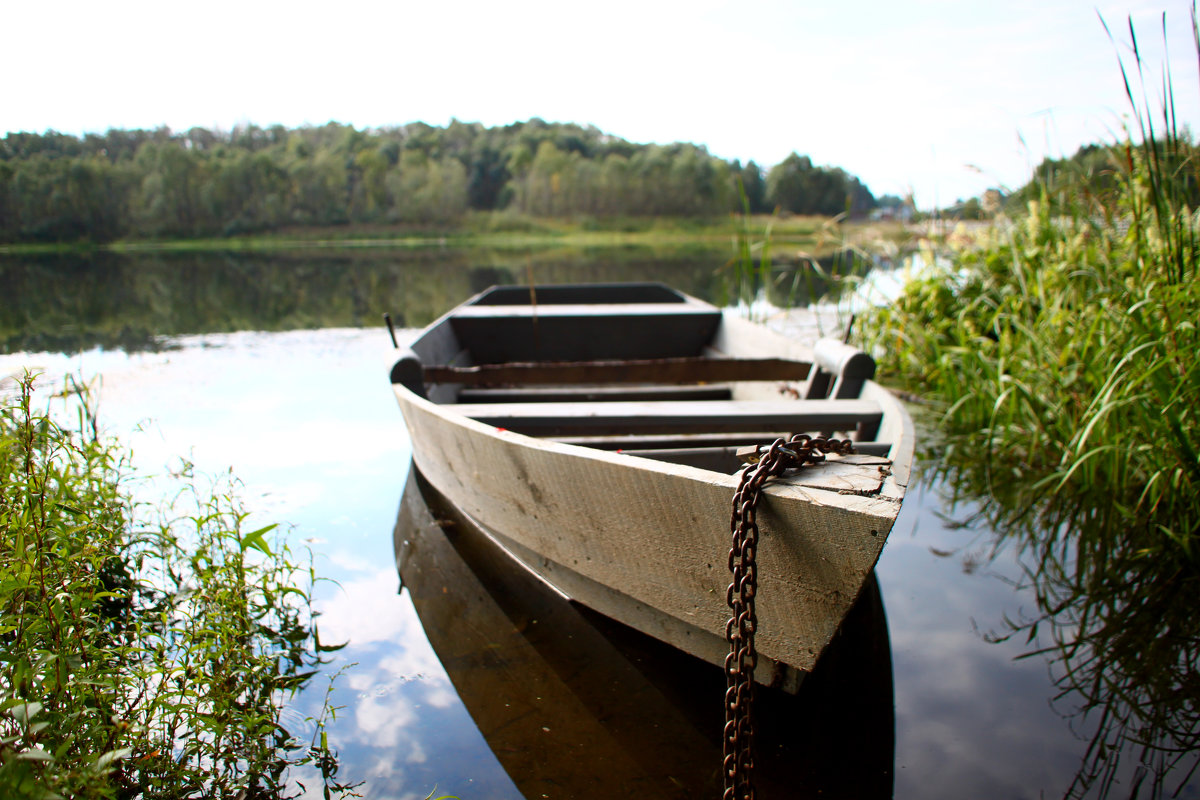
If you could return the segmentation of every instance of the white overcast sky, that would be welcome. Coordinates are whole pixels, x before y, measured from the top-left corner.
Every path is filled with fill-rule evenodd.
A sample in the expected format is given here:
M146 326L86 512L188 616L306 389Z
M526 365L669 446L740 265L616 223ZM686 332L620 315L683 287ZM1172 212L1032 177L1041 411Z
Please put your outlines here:
M363 128L422 121L442 126L452 118L497 126L538 116L549 121L589 124L634 142L695 142L724 158L775 165L793 150L858 175L876 195L914 192L919 206L943 205L995 186L1019 187L1044 155L1070 155L1082 143L1111 140L1123 126L1129 108L1116 59L1128 51L1108 40L1098 13L1125 44L1131 15L1148 65L1147 82L1156 109L1165 64L1161 15L1165 12L1178 119L1197 128L1200 91L1189 4L1183 0L857 0L688 0L612 0L602 3L525 0L342 0L332 3L214 0L205 3L59 0L55 3L6 0L0 19L0 131L101 132L113 127L230 128L238 124L320 125L332 120Z

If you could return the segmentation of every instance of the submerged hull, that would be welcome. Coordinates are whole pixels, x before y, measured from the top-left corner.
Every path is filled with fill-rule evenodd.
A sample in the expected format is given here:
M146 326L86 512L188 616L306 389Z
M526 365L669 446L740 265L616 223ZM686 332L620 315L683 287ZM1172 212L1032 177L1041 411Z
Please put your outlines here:
M590 400L567 408L562 401L501 405L491 414L463 400L463 386L414 382L412 356L393 371L394 388L410 434L415 465L438 491L529 569L577 602L716 664L724 661L731 500L739 478L729 466L729 446L712 446L712 436L758 444L768 431L734 431L736 418L754 413L747 425L836 425L844 408L858 414L871 409L874 452L792 470L768 484L759 512L757 649L784 676L783 665L809 672L859 595L878 558L901 504L912 455L912 426L899 402L868 380L855 400L790 400L803 386L775 381L737 382L728 400ZM704 344L705 356L722 360L770 356L800 362L812 357L793 343L729 314L713 310L715 326ZM429 328L412 346L427 376L431 364L473 359L452 312ZM682 447L636 450L577 445L606 437L588 434L604 424L607 443L667 439ZM603 304L616 319L629 303ZM679 453L698 441L697 456ZM471 316L481 320L477 297ZM657 460L665 449L672 461ZM543 321L554 310L542 307Z

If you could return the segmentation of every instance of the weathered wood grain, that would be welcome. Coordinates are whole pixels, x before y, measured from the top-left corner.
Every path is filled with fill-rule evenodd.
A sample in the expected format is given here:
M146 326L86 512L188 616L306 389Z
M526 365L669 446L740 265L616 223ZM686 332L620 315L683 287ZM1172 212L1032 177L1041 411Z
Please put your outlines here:
M765 401L714 400L710 401L623 401L604 403L566 403L452 404L453 412L491 425L534 435L563 435L604 431L616 433L720 432L777 429L799 432L829 430L852 430L865 421L877 423L882 414L879 406L869 401L787 400Z
M549 563L562 564L600 585L614 589L685 624L715 633L723 631L728 611L725 605L730 504L737 480L731 476L619 454L541 441L467 419L398 388L397 393L412 435L414 458L423 474L457 506L490 530L501 531ZM759 650L766 656L808 671L835 631L874 565L897 511L898 501L884 496L866 497L797 485L786 479L768 488L759 520L763 535L759 553ZM635 628L644 629L644 620L621 619ZM600 601L594 597L576 597L587 606Z
M751 431L719 434L674 434L650 435L622 434L602 436L576 436L548 437L561 443L607 450L617 450L640 455L644 451L720 449L734 451L741 447L751 445L766 445L778 439L787 439L792 434L784 431L772 432ZM874 456L886 456L892 449L892 443L879 441L869 442L855 441L854 447L857 453Z

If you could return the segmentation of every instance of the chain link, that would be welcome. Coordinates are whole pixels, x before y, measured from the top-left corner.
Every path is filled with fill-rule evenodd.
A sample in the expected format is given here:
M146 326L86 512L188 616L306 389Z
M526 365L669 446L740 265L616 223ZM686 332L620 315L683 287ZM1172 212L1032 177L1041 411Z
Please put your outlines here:
M780 438L767 447L754 448L748 453L738 452L752 462L742 470L739 486L733 497L731 523L732 544L728 558L732 580L727 590L727 603L732 613L726 627L726 636L730 649L725 661L727 681L723 756L724 791L723 800L755 800L755 791L752 779L754 730L752 711L757 654L754 641L756 631L755 596L757 589L757 568L756 559L759 535L756 513L764 482L790 468L824 461L827 453L848 454L854 452L850 441L798 434L786 442Z

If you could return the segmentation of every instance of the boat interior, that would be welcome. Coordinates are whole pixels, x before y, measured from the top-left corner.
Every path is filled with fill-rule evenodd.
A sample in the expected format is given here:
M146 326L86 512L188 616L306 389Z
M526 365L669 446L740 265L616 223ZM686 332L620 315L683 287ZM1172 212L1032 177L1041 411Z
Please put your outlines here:
M742 467L736 449L802 433L853 439L858 454L887 456L891 442L881 439L883 408L867 388L876 366L868 355L837 341L822 340L808 359L791 358L786 340L774 334L752 333L758 327L727 320L721 310L660 284L607 284L603 285L493 287L447 315L412 344L393 369L391 379L423 397L483 423L548 440L608 450L729 473Z

